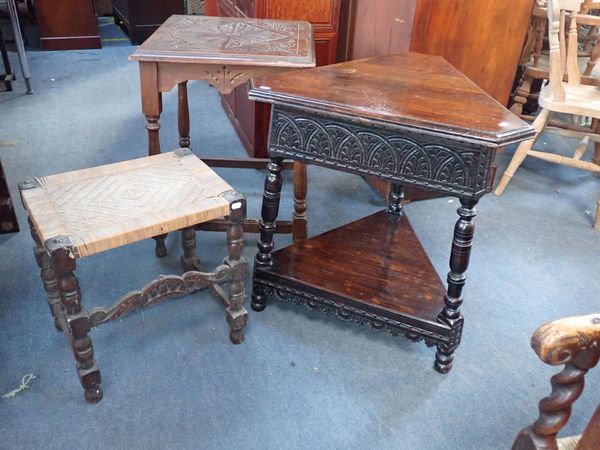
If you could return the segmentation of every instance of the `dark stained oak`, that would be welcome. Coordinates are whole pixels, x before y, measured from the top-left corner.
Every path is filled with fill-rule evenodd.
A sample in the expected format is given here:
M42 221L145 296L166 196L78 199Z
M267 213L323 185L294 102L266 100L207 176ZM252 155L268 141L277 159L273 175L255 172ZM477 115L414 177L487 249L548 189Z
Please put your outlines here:
M584 390L586 373L597 365L600 358L600 316L596 314L585 316L568 317L544 324L537 329L531 339L531 346L542 361L549 365L564 365L563 370L551 378L552 392L539 402L539 416L533 424L519 432L513 444L512 450L542 450L564 448L575 448L579 450L590 450L600 448L600 406L596 410L581 436L569 438L575 440L577 445L568 446L557 442L557 435L569 420L573 406Z
M405 215L398 216L381 211L370 216L272 253L273 267L259 268L264 277L293 285L299 283L322 295L338 297L340 302L354 306L358 304L374 306L380 310L385 309L388 317L395 318L400 314L420 317L434 322L444 306L445 289Z
M533 129L497 102L441 57L411 53L399 54L343 63L301 71L255 77L251 82L250 98L257 100L293 106L300 106L344 114L404 126L459 136L496 146L500 146L532 136Z
M437 347L434 368L441 373L450 372L461 339L464 320L461 310L475 228L476 206L480 198L490 191L496 171L494 160L496 148L532 137L534 129L513 115L440 57L406 53L300 71L254 77L250 92L251 99L273 103L269 137L270 164L265 182L258 248L254 263L252 307L255 311L264 311L269 296L292 302L351 321ZM282 186L282 162L285 158L391 182L388 209L319 236L274 252L274 236ZM452 242L446 289L441 282L408 222L404 208L404 185L458 197L460 204ZM303 205L296 205L301 213Z

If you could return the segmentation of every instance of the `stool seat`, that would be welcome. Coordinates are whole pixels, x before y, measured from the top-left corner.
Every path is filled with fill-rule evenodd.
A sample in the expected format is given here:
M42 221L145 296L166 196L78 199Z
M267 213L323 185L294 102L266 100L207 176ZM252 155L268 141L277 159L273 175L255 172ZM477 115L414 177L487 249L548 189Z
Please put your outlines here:
M229 215L231 202L226 197L234 189L188 149L180 149L168 153L35 179L24 183L21 192L23 202L42 242L62 235L70 239L75 257L79 258Z

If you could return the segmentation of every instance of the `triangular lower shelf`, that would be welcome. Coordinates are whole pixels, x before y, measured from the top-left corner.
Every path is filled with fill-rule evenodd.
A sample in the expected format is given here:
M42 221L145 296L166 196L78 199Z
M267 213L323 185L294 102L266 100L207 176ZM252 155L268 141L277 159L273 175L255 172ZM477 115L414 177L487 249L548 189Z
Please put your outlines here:
M393 319L407 316L434 322L444 306L445 287L416 236L406 216L398 216L382 211L304 241L273 252L273 267L255 267L255 279L264 280L331 299L336 302L363 309Z

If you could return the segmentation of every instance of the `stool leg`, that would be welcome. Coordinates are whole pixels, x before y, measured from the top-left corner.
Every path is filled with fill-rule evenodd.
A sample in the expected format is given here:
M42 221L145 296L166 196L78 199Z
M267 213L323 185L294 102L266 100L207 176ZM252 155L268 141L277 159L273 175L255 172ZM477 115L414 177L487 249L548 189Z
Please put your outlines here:
M46 250L42 245L30 217L28 219L31 235L35 243L34 251L36 262L41 271L41 276L44 287L47 294L47 299L50 311L53 317L55 326L58 331L62 330L57 314L65 315L62 308L59 290L58 289L58 282L57 275L53 267L49 256Z
M228 306L226 309L226 318L230 328L230 341L234 344L239 344L243 342L244 338L243 328L247 325L248 315L247 310L243 307L245 296L245 279L247 275L247 265L246 260L242 257L243 245L243 228L242 224L246 216L246 201L242 196L240 199L236 200L231 203L231 213L229 217L230 222L227 227L227 237L228 257L224 262L231 267L228 289Z
M198 270L200 266L200 261L196 254L196 240L195 231L194 227L189 227L182 230L182 244L183 254L181 257L180 261L182 269L187 272L187 271Z
M167 236L167 234L163 234L163 235L156 236L152 239L154 239L156 243L155 248L155 256L161 258L166 256L167 254L167 249L165 244L165 240Z
M179 147L184 148L190 148L190 125L189 112L187 88L187 81L178 84L178 118L179 140Z
M62 304L67 316L67 323L70 330L72 348L76 361L77 370L81 384L84 389L86 402L97 403L102 399L101 380L99 369L94 360L94 354L91 340L88 335L89 327L87 316L82 314L81 299L81 294L78 280L74 274L76 267L76 262L71 241L66 237L61 236L47 240L45 244L51 259L52 264L58 278L58 288Z

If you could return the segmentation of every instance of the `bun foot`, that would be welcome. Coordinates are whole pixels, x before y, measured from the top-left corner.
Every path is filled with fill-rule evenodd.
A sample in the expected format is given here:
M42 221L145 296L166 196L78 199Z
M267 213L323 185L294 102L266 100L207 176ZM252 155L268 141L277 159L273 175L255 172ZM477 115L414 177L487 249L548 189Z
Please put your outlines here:
M252 296L251 307L253 311L259 312L263 311L266 307L266 299L264 295L262 295L252 294Z
M245 337L243 331L239 330L238 331L234 330L230 330L229 337L230 341L234 344L240 344L244 341Z
M445 374L449 372L452 368L453 362L453 354L446 354L442 352L438 351L436 354L436 360L434 366L435 370L440 373Z
M85 390L85 399L88 403L95 404L101 401L103 397L103 393L101 387L99 386L95 386L95 387L88 389Z

